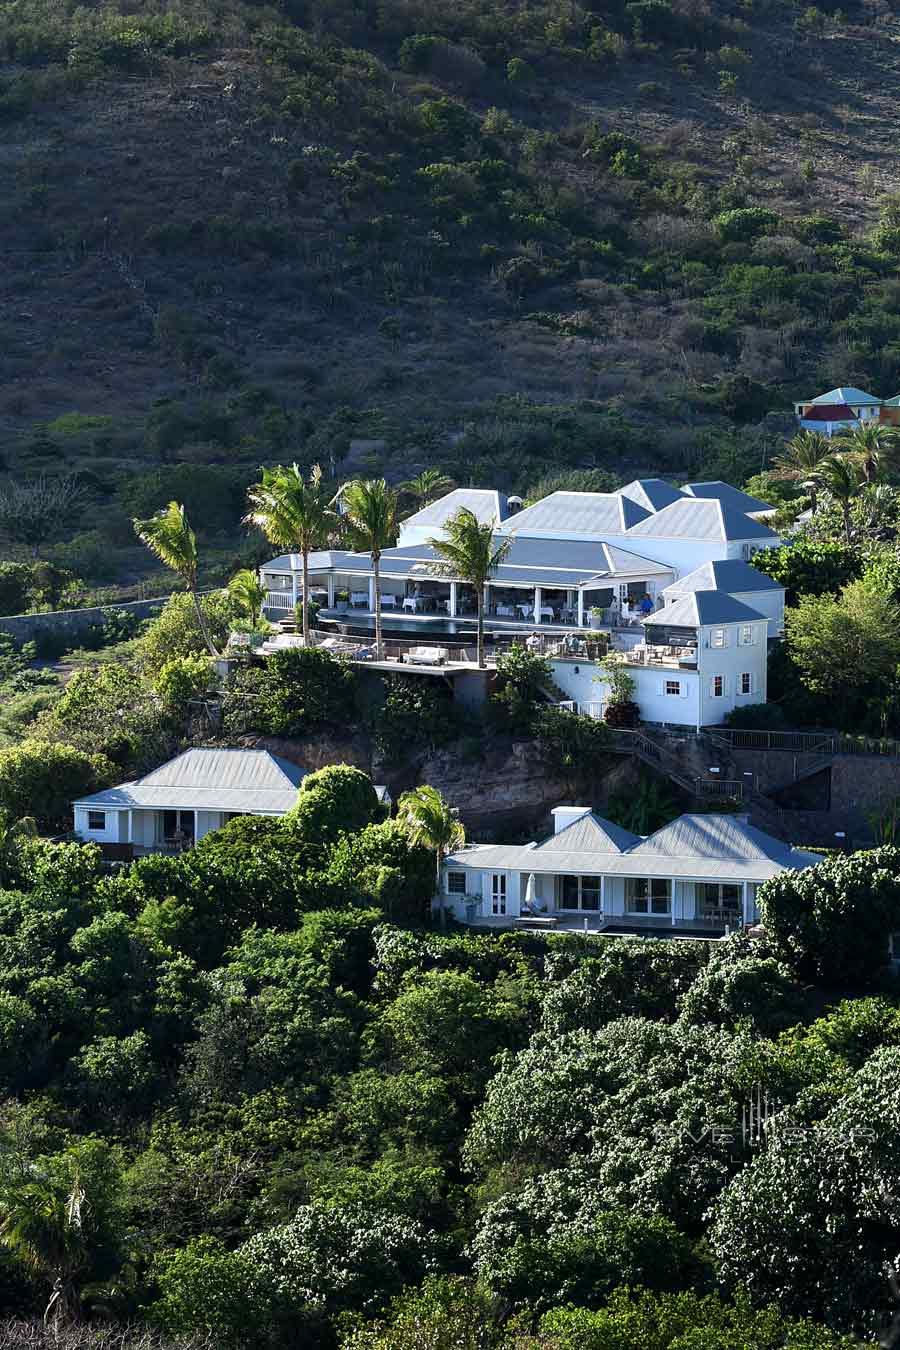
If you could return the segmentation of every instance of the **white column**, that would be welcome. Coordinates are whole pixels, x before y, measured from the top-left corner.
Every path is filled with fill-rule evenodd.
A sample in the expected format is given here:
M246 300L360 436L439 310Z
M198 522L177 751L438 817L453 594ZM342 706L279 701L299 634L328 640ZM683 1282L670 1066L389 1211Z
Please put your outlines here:
M542 592L540 587L536 585L534 593L534 620L536 625L539 625L541 621L541 602Z
M601 874L600 879L600 910L601 916L605 916L605 875Z
M673 877L670 882L671 892L671 925L676 927L677 895L677 880Z
M328 607L333 609L335 602L335 581L333 573L329 573L327 579L328 601Z
M127 814L127 841L129 844L133 843L133 812L130 807Z
M457 582L452 580L449 584L449 617L456 617L457 613Z
M371 575L368 580L369 608L370 612L374 612L376 604L375 591L375 580L374 575Z
M489 612L491 603L491 588L490 583L486 583L484 587L483 599L484 611L486 615Z
M579 588L577 595L577 623L579 628L584 627L584 594L583 590Z
M292 569L291 576L292 607L296 607L298 601L301 588L298 583L298 573Z
M198 841L199 817L199 812L195 809L193 812L194 820L193 842L195 846Z
M744 925L748 925L752 922L749 910L749 891L748 884L746 881L742 883L742 915Z

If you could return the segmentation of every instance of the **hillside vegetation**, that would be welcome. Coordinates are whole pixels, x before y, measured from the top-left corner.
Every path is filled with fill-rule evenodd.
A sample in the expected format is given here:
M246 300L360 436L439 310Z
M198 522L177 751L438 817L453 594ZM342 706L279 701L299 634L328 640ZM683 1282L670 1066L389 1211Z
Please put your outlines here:
M885 4L846 8L842 13L775 3L708 3L704 0L509 5L500 0L438 6L428 0L286 0L282 6L192 0L80 8L20 0L0 6L0 451L11 474L76 467L98 503L105 504L98 572L148 474L183 461L189 470L212 467L201 495L230 527L244 486L262 459L319 457L334 472L407 470L437 460L459 479L525 491L551 466L657 471L741 479L760 468L794 398L840 382L859 382L889 396L900 386L900 211L888 195L896 178L897 24ZM185 497L168 467L149 495ZM376 441L346 458L352 438Z

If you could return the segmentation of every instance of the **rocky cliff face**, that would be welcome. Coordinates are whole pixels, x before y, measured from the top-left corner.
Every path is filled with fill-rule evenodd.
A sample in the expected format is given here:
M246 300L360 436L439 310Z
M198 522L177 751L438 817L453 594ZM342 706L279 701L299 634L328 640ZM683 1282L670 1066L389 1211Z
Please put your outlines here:
M550 829L549 810L562 803L590 799L571 782L548 774L534 742L501 738L486 742L481 758L461 753L457 746L417 756L400 766L385 764L376 758L366 737L360 734L342 737L327 733L301 739L257 738L245 742L270 751L311 771L329 764L349 763L370 773L376 782L387 784L395 801L401 793L423 782L436 787L457 810L470 835L480 841L509 840L516 836L539 837ZM626 789L638 773L638 766L628 759L611 757L596 773L596 805L601 805L609 793Z

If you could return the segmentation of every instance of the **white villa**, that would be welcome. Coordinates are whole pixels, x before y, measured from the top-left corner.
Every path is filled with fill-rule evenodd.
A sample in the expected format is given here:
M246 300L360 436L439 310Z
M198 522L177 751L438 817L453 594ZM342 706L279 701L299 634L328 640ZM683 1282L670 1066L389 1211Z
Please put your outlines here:
M645 721L694 726L721 723L734 708L766 699L767 640L783 631L784 590L748 564L755 552L783 543L766 522L773 510L766 503L722 482L691 483L680 489L660 479L640 479L613 493L556 492L522 510L495 490L456 489L403 522L396 547L385 550L380 559L380 604L387 634L408 639L472 641L476 601L469 585L448 575L428 539L439 537L447 520L464 506L511 543L509 552L485 588L487 632L497 636L526 635L536 631L555 639L554 679L566 698L591 712L601 711L606 692L595 684L596 666L578 651L586 628L605 632L636 680L636 698ZM320 603L318 622L358 638L372 635L376 588L370 556L338 549L313 553L309 560L311 597ZM268 617L275 619L293 610L302 591L302 558L287 553L261 567Z
M174 850L189 846L238 815L283 816L296 802L298 790L306 771L264 750L233 748L196 748L187 750L139 779L97 792L73 803L75 832L84 840L107 844L131 845L136 853Z
M307 771L287 760L262 749L228 748L191 748L139 778L74 801L74 831L84 840L106 845L128 846L134 854L175 851L187 848L238 815L280 817L293 807ZM391 807L391 798L386 785L372 785L382 807Z
M482 926L562 926L617 933L658 931L716 935L758 922L756 895L759 884L789 869L801 870L821 862L820 855L800 851L751 826L744 817L729 815L682 815L648 837L637 836L580 806L560 806L553 811L555 832L548 839L523 845L472 844L450 855L443 864L441 894L435 905L444 905L459 921Z

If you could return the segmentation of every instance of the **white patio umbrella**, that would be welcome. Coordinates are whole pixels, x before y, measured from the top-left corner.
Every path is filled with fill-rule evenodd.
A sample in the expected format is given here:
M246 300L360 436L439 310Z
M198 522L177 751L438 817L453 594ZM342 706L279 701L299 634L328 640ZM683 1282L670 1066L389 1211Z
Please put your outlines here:
M526 910L533 910L535 903L535 877L533 873L529 873L526 885L525 900L525 906Z

